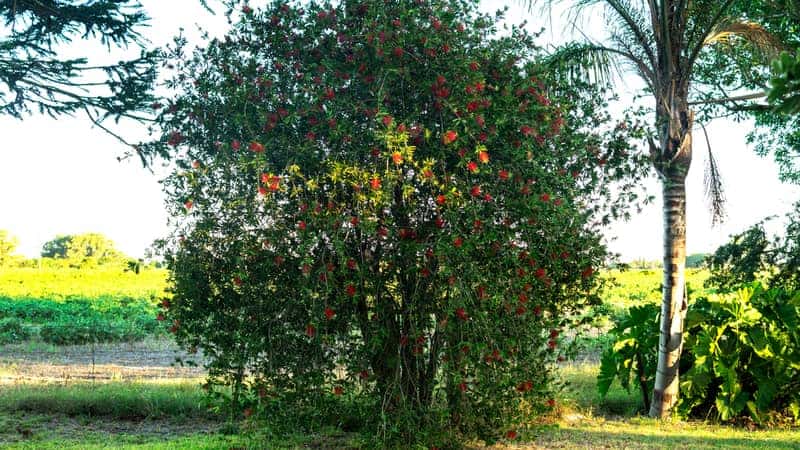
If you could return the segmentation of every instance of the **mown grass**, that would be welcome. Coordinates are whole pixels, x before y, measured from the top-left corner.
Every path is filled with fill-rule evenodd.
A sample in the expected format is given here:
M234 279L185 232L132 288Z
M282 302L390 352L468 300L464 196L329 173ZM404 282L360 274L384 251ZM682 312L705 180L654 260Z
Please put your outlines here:
M367 448L365 436L329 428L310 434L275 431L258 423L245 421L232 423L208 410L198 380L183 380L175 382L113 382L105 384L43 385L0 386L0 447L14 449L220 449ZM491 447L499 449L524 448L569 448L592 449L644 448L709 449L715 448L750 449L779 449L800 448L800 430L789 428L753 430L706 422L672 420L664 422L643 417L637 391L627 392L617 384L613 385L607 397L600 400L595 384L597 364L565 366L561 372L567 384L553 416L536 422L518 441L501 443ZM479 443L473 443L467 448L485 448Z

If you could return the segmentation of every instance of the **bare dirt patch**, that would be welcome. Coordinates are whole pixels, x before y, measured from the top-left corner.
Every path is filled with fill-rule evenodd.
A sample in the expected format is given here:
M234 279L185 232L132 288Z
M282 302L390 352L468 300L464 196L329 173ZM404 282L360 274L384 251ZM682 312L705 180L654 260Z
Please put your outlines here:
M138 343L66 346L54 346L33 342L0 346L0 384L26 382L67 382L71 380L139 380L173 378L193 378L205 376L201 355L190 355L180 349L171 341L164 339L149 339ZM182 365L176 363L176 358L198 362L198 366Z

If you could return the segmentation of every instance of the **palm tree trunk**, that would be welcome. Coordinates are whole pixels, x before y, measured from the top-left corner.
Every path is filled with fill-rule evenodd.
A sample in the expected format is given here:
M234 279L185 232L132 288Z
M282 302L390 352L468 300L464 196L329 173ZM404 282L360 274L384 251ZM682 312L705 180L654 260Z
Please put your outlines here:
M659 348L656 378L649 415L658 418L663 418L669 415L678 398L679 390L679 363L682 346L683 323L687 307L685 295L686 219L686 197L685 184L686 170L674 170L662 175L663 186L664 242L664 273Z

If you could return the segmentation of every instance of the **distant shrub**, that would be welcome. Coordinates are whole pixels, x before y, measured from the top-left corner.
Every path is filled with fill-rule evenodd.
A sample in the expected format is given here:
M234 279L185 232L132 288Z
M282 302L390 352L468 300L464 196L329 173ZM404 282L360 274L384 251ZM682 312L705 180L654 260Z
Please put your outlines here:
M132 324L121 321L111 321L99 318L83 318L73 321L48 323L41 327L40 336L44 342L56 345L79 345L95 343L132 342L141 340L147 335L146 331Z
M26 326L18 318L9 317L0 319L0 345L19 342L29 339L31 334L30 328Z

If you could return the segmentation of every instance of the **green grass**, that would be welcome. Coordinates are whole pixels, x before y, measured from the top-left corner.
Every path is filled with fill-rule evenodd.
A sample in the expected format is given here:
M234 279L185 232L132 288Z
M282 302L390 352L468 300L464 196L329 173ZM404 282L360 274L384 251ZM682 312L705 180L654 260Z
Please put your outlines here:
M67 416L101 417L120 420L138 420L148 418L214 418L213 414L208 411L206 399L198 380L170 380L166 382L124 382L102 383L77 383L66 386L60 385L22 384L10 386L3 386L0 390L0 411L7 413L22 412L44 414L59 414Z

